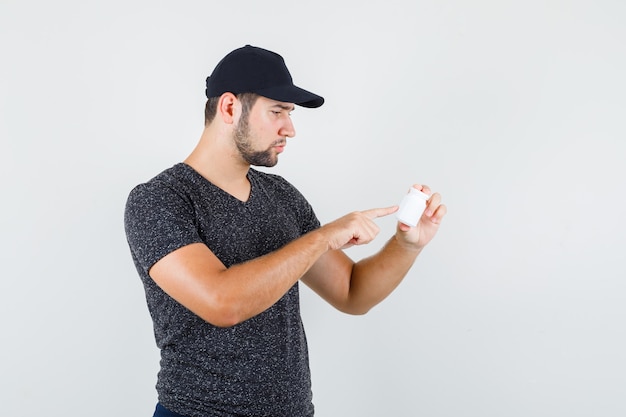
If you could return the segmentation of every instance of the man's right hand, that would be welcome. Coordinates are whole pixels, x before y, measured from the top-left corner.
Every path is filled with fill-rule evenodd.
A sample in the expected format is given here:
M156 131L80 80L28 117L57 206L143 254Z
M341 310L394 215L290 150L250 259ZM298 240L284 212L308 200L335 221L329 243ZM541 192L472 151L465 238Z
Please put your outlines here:
M318 232L323 233L328 244L331 250L348 248L354 245L361 245L369 243L377 236L380 230L374 221L374 219L392 214L398 210L398 205L384 208L377 208L350 213L336 220L321 227Z

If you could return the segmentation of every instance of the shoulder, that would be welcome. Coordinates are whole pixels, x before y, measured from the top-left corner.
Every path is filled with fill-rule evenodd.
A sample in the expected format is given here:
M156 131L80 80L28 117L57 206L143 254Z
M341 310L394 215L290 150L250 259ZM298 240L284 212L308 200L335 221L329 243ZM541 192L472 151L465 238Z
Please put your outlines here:
M200 241L195 225L195 213L189 191L192 187L185 178L184 167L177 165L166 170L144 183L138 185L130 191L124 211L124 226L128 242L137 261L147 270L160 258L174 250L188 244Z
M186 172L185 164L178 164L163 171L149 180L134 187L128 195L125 207L125 216L127 221L134 219L135 222L143 223L153 217L159 217L166 213L177 215L192 213L191 195L192 183L189 178L190 174Z
M134 203L145 202L149 203L155 200L161 200L171 198L181 194L185 189L189 188L190 178L190 173L185 169L185 165L181 163L166 169L157 175L147 181L136 186L129 192L128 203Z

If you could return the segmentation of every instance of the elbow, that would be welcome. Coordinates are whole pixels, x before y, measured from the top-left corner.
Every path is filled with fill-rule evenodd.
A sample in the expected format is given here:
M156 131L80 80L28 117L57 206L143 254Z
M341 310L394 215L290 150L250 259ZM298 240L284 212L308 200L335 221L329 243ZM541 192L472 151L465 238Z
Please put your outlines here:
M343 306L336 306L337 309L342 312L349 315L357 316L361 316L366 314L371 310L371 306L361 305L362 306L352 305L345 305Z
M362 316L366 314L370 311L370 308L364 308L360 309L356 309L349 312L347 313L354 316Z
M233 300L227 299L227 297L215 297L204 305L209 307L205 308L198 315L204 320L210 324L217 327L224 328L232 327L248 319L241 314L241 310Z
M233 315L222 314L220 315L216 315L209 318L204 318L204 320L216 327L223 328L227 328L232 327L242 322L239 318Z

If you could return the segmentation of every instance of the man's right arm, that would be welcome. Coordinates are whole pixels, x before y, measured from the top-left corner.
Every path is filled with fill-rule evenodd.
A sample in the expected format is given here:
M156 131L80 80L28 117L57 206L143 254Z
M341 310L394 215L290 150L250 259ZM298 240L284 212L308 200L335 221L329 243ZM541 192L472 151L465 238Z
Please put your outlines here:
M278 250L258 258L226 268L207 246L201 243L194 243L175 250L156 262L149 271L151 278L170 296L207 322L220 327L232 326L250 318L266 310L279 300L311 267L326 251L351 245L368 244L380 231L372 219L395 212L395 207L352 213L307 234L291 242Z

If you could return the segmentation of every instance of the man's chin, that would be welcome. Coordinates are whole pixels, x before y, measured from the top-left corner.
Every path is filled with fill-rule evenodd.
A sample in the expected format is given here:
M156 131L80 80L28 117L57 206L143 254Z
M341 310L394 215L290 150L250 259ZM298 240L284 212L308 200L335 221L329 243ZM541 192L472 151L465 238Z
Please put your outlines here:
M250 165L258 167L265 167L270 168L276 166L278 162L278 158L273 159L275 160L255 161L252 163L250 163Z

